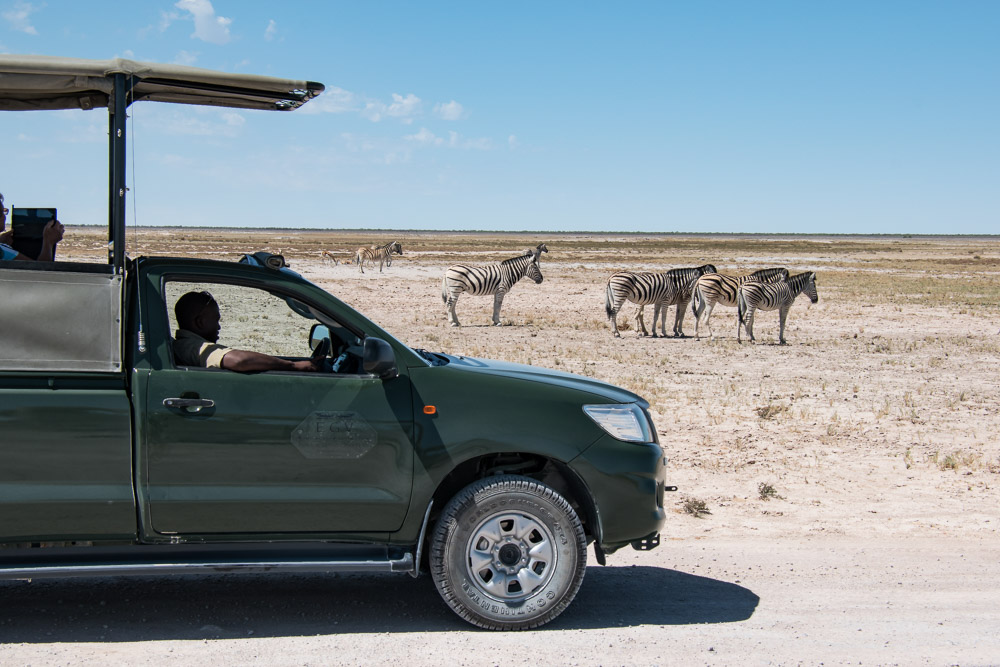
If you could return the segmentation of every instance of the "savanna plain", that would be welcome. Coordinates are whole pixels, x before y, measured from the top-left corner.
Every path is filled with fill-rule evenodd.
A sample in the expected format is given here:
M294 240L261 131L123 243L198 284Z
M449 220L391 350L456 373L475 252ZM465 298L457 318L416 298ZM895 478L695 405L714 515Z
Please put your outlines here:
M242 252L265 250L284 254L292 268L356 308L414 348L532 364L584 375L626 387L648 399L668 462L668 514L659 548L648 552L619 551L601 568L592 557L579 597L563 615L537 632L492 634L463 624L439 599L428 577L283 575L14 582L0 585L0 664L380 664L713 664L1000 664L1000 237L823 237L152 229L129 231L129 254L195 256L237 260ZM709 263L733 275L773 266L817 271L818 304L801 295L788 315L787 345L778 345L778 313L757 313L755 345L736 343L736 309L718 305L698 341L690 306L683 322L684 338L637 337L635 305L627 304L617 318L623 337L614 339L604 310L607 279L618 270L657 272ZM456 308L463 327L448 327L441 291L442 273L452 263L495 263L544 242L541 285L521 280L504 300L500 328L489 325L493 298L462 295ZM105 231L71 226L59 251L62 258L104 260ZM405 253L381 271L349 263L357 247L399 240Z

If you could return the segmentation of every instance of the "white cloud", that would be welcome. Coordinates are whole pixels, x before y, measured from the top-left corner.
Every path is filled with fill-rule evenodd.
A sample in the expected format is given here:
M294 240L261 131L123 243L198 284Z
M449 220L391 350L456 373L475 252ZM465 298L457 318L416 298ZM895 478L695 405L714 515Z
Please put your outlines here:
M180 15L176 12L167 12L161 10L160 14L159 31L164 32L169 28L172 23L180 18Z
M7 21L12 30L23 32L30 35L38 35L36 28L31 24L30 15L41 8L29 2L25 2L21 1L14 4L13 8L2 13L3 18Z
M447 139L438 136L423 126L417 133L403 136L406 141L424 146L445 147L463 150L492 150L493 142L488 138L465 139L456 131L449 131Z
M238 113L229 111L231 112L224 112L221 114L221 118L228 127L239 128L245 124L246 120L244 116Z
M267 41L272 41L277 31L277 27L276 23L272 18L269 22L265 30L264 35L264 39Z
M462 144L462 148L474 150L492 150L493 146L492 140L488 138L477 138L475 139L467 139Z
M173 60L174 64L191 66L195 64L199 54L182 50L177 54Z
M246 121L242 114L229 110L198 107L174 107L174 105L154 105L145 109L143 120L147 127L155 127L157 133L169 136L186 136L224 138L238 137L242 132Z
M183 11L189 12L193 17L195 25L195 31L192 36L206 42L220 45L228 43L230 39L229 27L232 22L232 19L216 15L210 0L180 0L173 5Z
M464 109L462 105L453 100L447 103L438 103L434 108L434 113L445 120L458 120L464 117Z
M508 146L510 150L515 150L520 145L516 135L511 134L508 138Z
M426 128L421 128L416 134L410 135L406 135L404 138L409 141L424 145L433 145L438 146L442 145L444 141L443 138L436 136Z
M336 87L328 87L322 94L305 105L297 113L315 114L320 113L345 113L359 110L360 104L353 93Z
M393 102L387 105L379 101L371 101L366 104L363 114L371 121L378 122L387 117L400 118L403 123L408 124L412 123L412 116L418 113L421 107L421 100L411 93L404 97L398 94L392 93Z

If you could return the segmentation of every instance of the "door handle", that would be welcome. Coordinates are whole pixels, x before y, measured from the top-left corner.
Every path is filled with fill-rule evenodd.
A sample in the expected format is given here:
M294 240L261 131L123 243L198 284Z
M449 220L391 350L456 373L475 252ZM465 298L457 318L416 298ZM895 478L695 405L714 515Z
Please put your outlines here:
M170 408L178 408L182 409L193 408L197 409L214 407L215 404L213 399L189 398L166 398L162 401L164 406Z

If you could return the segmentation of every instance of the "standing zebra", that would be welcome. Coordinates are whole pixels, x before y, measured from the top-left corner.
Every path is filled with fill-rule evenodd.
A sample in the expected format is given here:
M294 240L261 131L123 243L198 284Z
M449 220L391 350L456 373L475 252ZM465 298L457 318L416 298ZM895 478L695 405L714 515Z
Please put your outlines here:
M717 273L700 277L695 284L693 292L692 308L696 321L696 339L700 338L699 328L703 320L711 335L711 330L708 323L715 305L717 304L733 307L737 306L737 292L740 285L751 280L765 283L776 282L787 279L790 273L784 268L768 268L756 271L748 275L738 276L730 276Z
M379 270L382 271L383 264L388 267L391 267L391 255L394 253L402 255L401 245L398 241L394 241L380 246L373 246L370 248L359 248L356 254L355 261L358 263L360 272L364 274L363 267L366 261L370 261L373 269L376 258L379 262Z
M811 304L819 301L816 289L816 272L806 272L789 277L787 280L775 283L766 283L755 281L746 282L738 288L737 302L738 306L737 339L740 343L740 326L745 326L750 342L755 342L753 328L755 309L769 311L778 309L780 322L779 337L780 344L785 345L784 331L788 312L798 295L803 292L810 298Z
M494 305L492 321L495 326L501 325L499 314L504 297L517 281L526 275L538 285L544 280L539 265L540 254L547 251L546 244L540 244L534 249L527 249L520 255L495 264L480 267L464 265L453 265L446 270L442 280L442 298L446 306L449 321L452 326L460 326L455 310L457 300L461 293L466 292L473 295L494 295Z
M666 338L665 328L666 310L670 305L678 305L674 329L674 337L683 336L681 325L687 304L691 297L692 284L702 275L716 272L715 266L707 264L700 267L673 269L665 273L642 273L622 272L611 275L606 291L606 313L611 322L612 330L615 337L620 337L616 320L617 315L626 300L639 304L637 319L639 326L638 334L643 336L647 334L643 318L643 306L648 305L655 305L652 329L652 336L656 337L656 323L662 308L661 333Z

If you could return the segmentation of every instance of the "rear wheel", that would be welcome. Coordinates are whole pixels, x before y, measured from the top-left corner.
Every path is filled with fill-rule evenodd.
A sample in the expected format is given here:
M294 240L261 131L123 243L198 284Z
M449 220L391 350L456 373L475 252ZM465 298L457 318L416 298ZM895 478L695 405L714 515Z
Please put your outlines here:
M586 568L586 542L582 524L570 504L555 490L530 478L515 476L498 476L475 482L458 493L445 507L435 529L430 550L431 573L440 594L456 613L471 623L487 629L512 630L537 627L555 618L570 604L580 587Z

